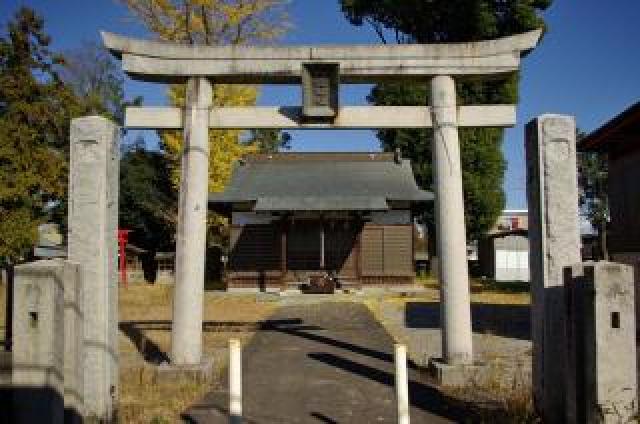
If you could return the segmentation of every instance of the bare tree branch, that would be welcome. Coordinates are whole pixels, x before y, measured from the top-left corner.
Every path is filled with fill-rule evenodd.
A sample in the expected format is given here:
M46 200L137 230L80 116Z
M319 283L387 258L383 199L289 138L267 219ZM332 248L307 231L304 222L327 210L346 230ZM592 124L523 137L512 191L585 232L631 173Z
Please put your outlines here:
M205 4L201 5L201 18L203 23L204 31L204 36L205 44L210 45L211 43L211 30L209 21L209 17L205 6Z
M192 45L194 44L194 40L193 36L191 32L191 0L183 0L183 4L185 9L185 32L187 39L188 43Z
M375 31L379 38L383 44L387 44L387 41L382 30L379 23L375 22L373 19L369 18L365 18L365 20Z

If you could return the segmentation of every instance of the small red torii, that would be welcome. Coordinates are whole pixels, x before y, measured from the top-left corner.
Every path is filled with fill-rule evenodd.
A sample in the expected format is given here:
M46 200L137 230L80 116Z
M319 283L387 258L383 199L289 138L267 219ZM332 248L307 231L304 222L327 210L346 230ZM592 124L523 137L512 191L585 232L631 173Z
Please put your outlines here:
M119 260L120 280L123 283L125 287L128 287L127 281L126 262L126 247L128 240L129 234L132 230L122 229L119 228L118 231L119 256Z

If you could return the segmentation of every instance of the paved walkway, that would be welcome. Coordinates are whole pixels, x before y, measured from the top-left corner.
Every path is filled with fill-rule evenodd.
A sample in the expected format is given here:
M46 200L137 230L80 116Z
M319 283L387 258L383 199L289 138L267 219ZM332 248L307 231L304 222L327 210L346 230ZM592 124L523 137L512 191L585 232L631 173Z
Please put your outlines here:
M395 423L393 340L363 305L351 303L325 303L312 305L282 307L271 319L267 329L258 332L243 352L244 407L244 423ZM414 369L410 373L411 423L436 423L463 420L464 415L447 407L445 403ZM224 380L222 390L211 393L187 411L184 418L192 423L227 423L228 397L226 390L228 382Z

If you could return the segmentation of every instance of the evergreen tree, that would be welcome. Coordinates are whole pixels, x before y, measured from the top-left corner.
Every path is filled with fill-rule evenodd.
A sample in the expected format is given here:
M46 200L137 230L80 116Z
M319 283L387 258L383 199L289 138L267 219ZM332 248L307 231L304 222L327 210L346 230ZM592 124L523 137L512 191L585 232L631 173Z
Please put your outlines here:
M120 163L119 220L119 227L132 230L129 239L131 243L153 252L158 251L172 251L177 218L177 192L173 185L167 157L163 152L145 150L142 138L123 152Z
M341 0L342 10L349 21L356 26L370 25L376 32L383 43L391 42L385 35L391 33L397 43L427 43L476 41L501 37L524 32L545 26L538 13L548 8L552 0L404 0L400 2L392 0ZM492 227L505 205L503 182L506 164L501 151L503 130L495 128L460 128L460 135L467 236L469 240L478 239ZM384 151L392 151L399 147L404 156L411 159L419 186L430 191L433 185L431 158L431 146L433 135L432 130L402 129L398 130L382 130L377 133ZM458 104L515 104L518 99L518 74L486 82L468 81L456 83ZM428 88L425 83L405 83L381 83L374 87L368 99L372 103L378 105L427 105L429 96ZM430 229L434 229L433 214L430 205L425 214L425 220Z
M275 153L284 150L290 150L292 137L291 137L290 133L275 129L256 129L250 131L250 137L248 143L255 146L260 153Z
M592 228L596 231L598 244L598 257L609 261L608 240L608 225L610 214L607 191L608 183L608 162L606 154L601 152L585 151L577 153L577 173L579 189L579 204L581 213L589 222ZM578 143L587 135L579 129L577 131L577 139Z
M51 217L52 209L66 197L67 183L68 143L69 125L71 118L82 114L82 109L74 94L60 79L55 69L62 59L49 50L50 39L44 31L44 21L33 10L22 7L8 23L6 35L0 38L0 262L12 263L23 257L36 242L38 225Z

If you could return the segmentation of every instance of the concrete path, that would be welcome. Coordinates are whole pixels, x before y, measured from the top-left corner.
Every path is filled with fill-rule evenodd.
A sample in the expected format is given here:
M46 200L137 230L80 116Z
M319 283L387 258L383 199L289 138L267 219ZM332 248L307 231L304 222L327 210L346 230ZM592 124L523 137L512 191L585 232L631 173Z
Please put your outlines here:
M393 340L363 305L352 303L324 303L312 305L282 307L271 319L266 329L257 333L243 352L244 407L244 423L395 423ZM411 423L434 423L466 420L464 413L451 408L424 380L416 370L410 370ZM228 423L228 383L225 379L222 390L209 394L198 404L186 411L184 418L188 423Z

